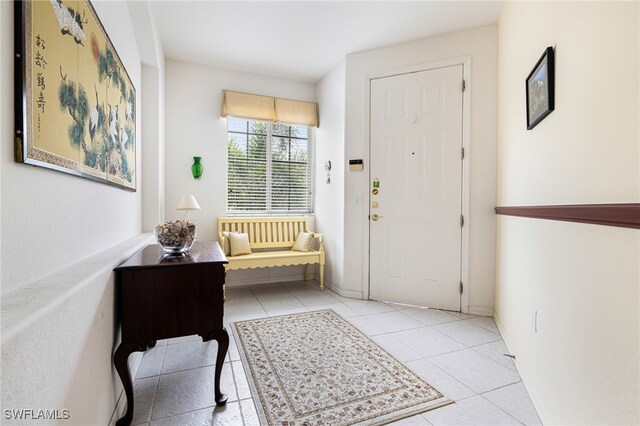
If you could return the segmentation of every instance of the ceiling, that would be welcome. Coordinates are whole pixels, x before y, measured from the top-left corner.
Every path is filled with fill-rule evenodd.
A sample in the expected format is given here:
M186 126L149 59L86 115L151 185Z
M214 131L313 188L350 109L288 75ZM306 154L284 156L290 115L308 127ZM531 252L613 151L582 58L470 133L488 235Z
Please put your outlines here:
M256 2L182 1L155 1L149 3L161 40L166 58L228 69L316 83L349 53L372 49L497 22L501 1L422 1L406 2L384 1L371 2L307 1L285 2L263 1Z

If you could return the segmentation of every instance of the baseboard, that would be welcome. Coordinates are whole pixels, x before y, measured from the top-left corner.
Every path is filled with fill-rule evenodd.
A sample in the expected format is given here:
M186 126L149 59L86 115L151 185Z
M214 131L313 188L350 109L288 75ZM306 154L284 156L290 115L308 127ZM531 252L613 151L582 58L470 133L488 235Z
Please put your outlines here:
M489 317L493 317L494 315L494 310L491 308L479 307L473 306L475 307L469 307L469 314L474 315Z
M262 284L270 284L286 282L299 281L304 281L304 275L288 275L290 276L285 276L262 278L255 278L235 280L226 280L226 285L230 288L243 287Z
M537 396L538 394L529 377L530 377L525 366L517 359L517 352L512 340L506 331L504 326L497 313L494 311L493 316L495 323L510 354L515 355L514 363L522 381L527 391L543 425L549 424L553 424L545 413L545 411L540 400Z
M331 290L339 295L343 297L357 299L363 299L362 292L342 289L341 287L333 283L332 283L325 279L324 282L325 287Z

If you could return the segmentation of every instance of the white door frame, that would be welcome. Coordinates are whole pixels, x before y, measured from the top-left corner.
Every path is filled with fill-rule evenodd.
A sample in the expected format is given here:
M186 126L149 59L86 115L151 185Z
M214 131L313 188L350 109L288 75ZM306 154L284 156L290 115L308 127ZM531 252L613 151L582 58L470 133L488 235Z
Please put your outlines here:
M399 75L424 71L458 65L463 65L463 78L466 84L463 96L462 144L465 154L462 163L462 198L461 202L464 219L461 235L461 278L464 288L461 299L461 310L464 314L469 312L469 257L470 225L472 221L470 215L470 161L472 153L470 142L470 105L472 88L470 83L471 69L471 56L464 56L444 60L376 71L369 73L365 76L367 89L366 94L365 132L367 141L366 162L369 172L367 188L372 179L370 166L371 162L371 117L370 113L371 105L371 80ZM370 293L370 255L369 251L371 223L368 219L363 246L363 277L368 277L363 282L362 294L368 300ZM371 192L367 190L367 213L371 202Z

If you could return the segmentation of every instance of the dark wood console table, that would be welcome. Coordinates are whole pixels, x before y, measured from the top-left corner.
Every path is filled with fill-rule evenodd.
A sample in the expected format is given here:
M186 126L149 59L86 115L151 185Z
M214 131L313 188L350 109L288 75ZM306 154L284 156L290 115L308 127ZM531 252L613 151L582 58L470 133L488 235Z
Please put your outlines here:
M114 364L123 384L127 400L127 410L124 416L117 421L117 426L129 425L132 421L134 406L132 379L127 362L129 355L135 351L145 351L149 347L155 346L157 340L197 334L205 341L214 339L219 343L215 369L215 401L217 405L224 405L228 397L220 392L220 376L230 340L223 324L225 270L224 264L228 262L217 242L196 242L189 253L182 255L165 255L161 247L156 244L145 247L115 269L118 300L121 315L122 341L114 354Z

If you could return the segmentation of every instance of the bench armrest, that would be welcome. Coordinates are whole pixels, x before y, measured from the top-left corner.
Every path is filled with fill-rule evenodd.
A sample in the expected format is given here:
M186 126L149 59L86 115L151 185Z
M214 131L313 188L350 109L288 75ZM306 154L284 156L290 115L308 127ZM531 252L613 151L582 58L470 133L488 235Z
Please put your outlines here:
M321 233L314 233L313 238L317 238L319 243L319 251L323 251L323 234Z

